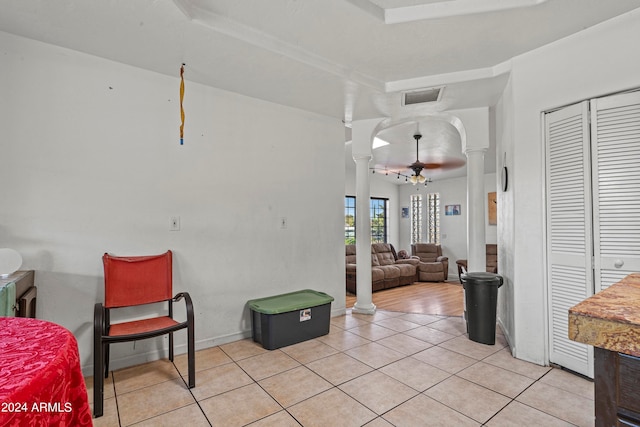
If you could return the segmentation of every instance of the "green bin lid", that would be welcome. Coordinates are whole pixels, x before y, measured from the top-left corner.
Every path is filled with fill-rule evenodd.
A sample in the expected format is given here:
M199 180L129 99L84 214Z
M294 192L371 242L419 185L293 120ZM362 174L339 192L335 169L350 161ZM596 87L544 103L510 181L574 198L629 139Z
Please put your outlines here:
M254 311L265 314L278 314L303 309L326 304L332 302L334 298L325 293L308 289L304 290L247 301L249 306Z

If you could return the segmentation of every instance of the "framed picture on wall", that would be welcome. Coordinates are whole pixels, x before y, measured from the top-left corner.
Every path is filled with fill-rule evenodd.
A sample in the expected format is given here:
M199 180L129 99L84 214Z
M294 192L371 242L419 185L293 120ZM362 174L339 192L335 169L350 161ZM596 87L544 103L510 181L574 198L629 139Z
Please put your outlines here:
M446 205L445 208L445 215L449 216L450 215L460 215L461 213L460 205L458 204L456 205Z
M401 210L401 217L404 218L409 218L409 207L402 207Z
M488 221L489 225L497 225L497 192L489 192L488 195L488 199L487 203L488 207Z

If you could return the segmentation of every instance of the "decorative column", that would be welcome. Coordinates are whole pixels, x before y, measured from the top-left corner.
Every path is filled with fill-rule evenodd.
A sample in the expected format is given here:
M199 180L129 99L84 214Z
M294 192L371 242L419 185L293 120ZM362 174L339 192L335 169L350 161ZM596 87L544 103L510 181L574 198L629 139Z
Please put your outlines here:
M468 272L484 272L486 268L485 202L484 171L484 153L488 150L485 148L466 147L465 154L467 157L467 244Z
M353 158L356 164L356 285L357 299L352 311L356 313L367 314L375 314L376 307L372 301L371 246L370 194L370 175L369 164L372 158L372 144L376 129L381 119L356 120L352 124L352 152Z
M356 263L357 267L356 274L356 282L357 300L353 308L353 312L367 314L371 314L375 313L376 307L372 302L372 297L371 248L370 196L370 176L369 165L372 155L360 155L354 154L354 159L356 163Z

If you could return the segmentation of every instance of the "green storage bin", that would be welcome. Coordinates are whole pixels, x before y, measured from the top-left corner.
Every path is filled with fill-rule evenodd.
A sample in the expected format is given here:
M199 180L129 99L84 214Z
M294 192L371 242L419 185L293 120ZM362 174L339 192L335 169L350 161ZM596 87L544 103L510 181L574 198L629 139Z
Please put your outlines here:
M290 345L325 335L329 332L330 322L330 306L334 298L322 292L307 289L295 292L257 299L248 301L248 305L251 311L252 323L252 336L254 341L260 343L266 349L271 350Z

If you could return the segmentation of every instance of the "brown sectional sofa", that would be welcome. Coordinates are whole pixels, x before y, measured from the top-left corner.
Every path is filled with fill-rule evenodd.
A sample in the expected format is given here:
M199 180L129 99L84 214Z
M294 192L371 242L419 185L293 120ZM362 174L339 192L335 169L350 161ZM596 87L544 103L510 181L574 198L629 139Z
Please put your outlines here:
M371 245L371 260L372 290L373 292L384 289L410 284L418 280L418 270L420 262L417 258L405 259L399 259L395 250L391 244L381 243L375 243ZM346 288L348 292L356 294L356 249L355 245L346 245L345 249L346 257Z

